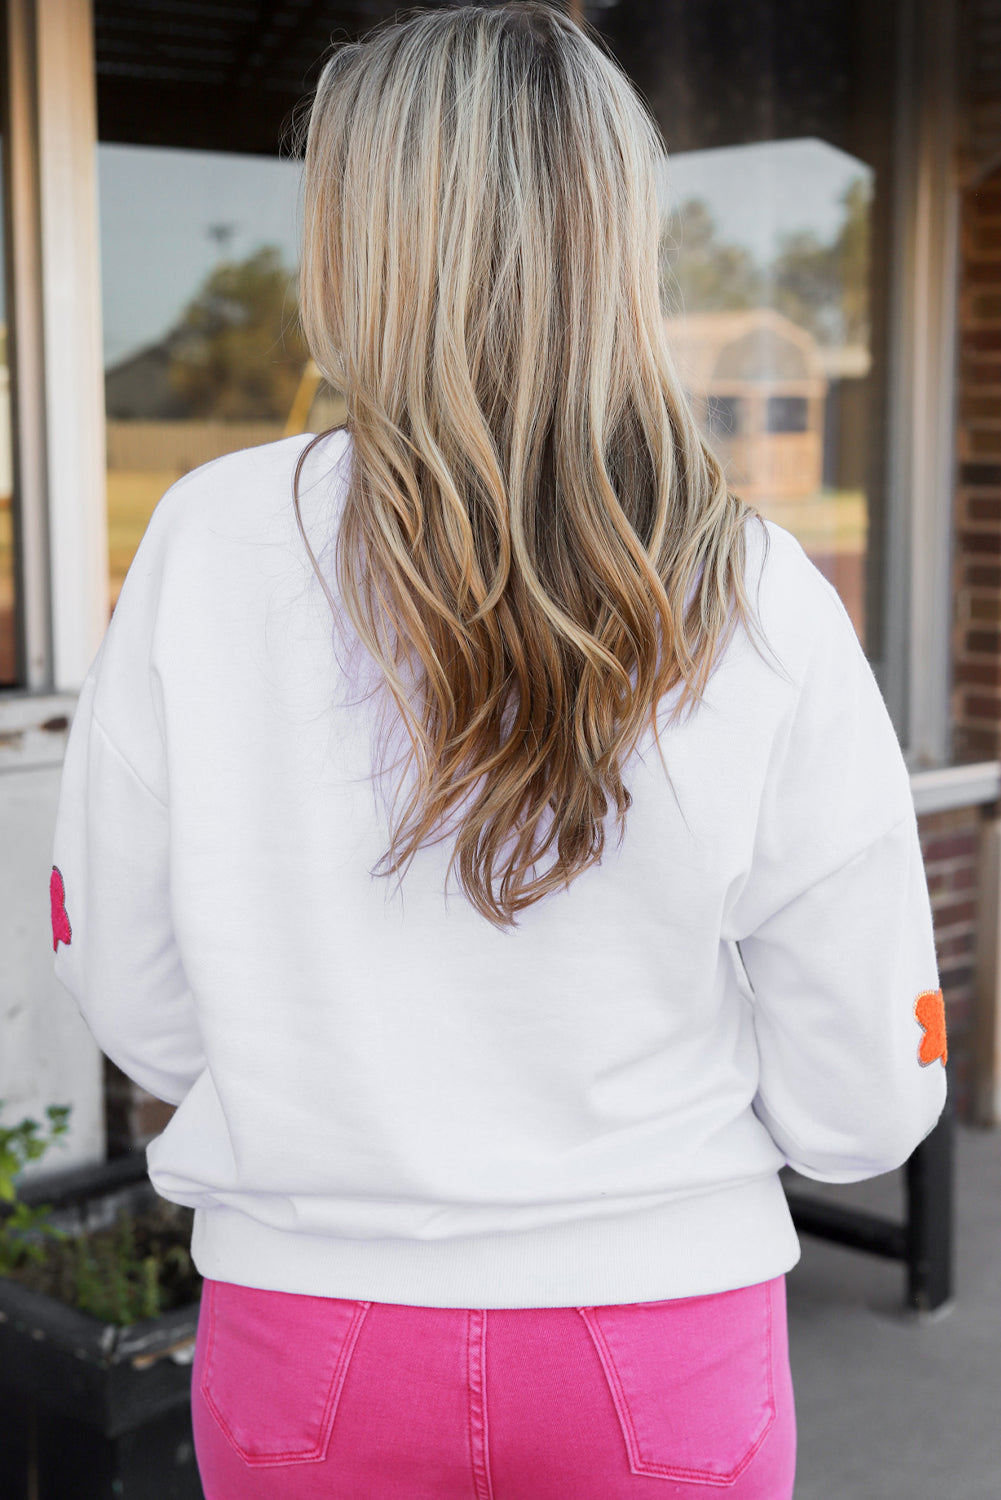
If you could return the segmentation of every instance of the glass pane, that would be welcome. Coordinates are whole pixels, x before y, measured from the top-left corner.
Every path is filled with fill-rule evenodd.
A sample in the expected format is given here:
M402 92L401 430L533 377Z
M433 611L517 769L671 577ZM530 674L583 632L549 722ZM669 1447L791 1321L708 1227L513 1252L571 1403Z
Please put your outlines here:
M815 139L757 144L670 156L666 171L669 197L665 225L670 273L665 299L678 309L667 318L673 349L709 441L725 466L730 487L798 537L816 564L839 589L861 639L865 640L865 559L869 506L864 474L867 433L859 386L870 373L869 246L874 174L867 164Z
M341 409L309 365L296 320L296 269L301 163L289 159L102 143L98 148L107 434L110 606L114 601L155 505L168 486L191 469L227 452L341 421Z
M607 12L609 43L658 118L668 150L660 178L663 304L675 360L707 438L725 466L729 487L797 537L820 570L833 582L877 671L885 654L886 411L895 70L899 49L897 4L875 7L854 0L674 0L668 25L647 24L628 6Z
M893 75L899 48L896 4L874 7L855 0L673 0L669 20L648 21L633 6L602 7L601 21L613 51L655 110L668 147L661 191L664 235L664 303L678 363L708 437L722 458L732 487L793 533L839 590L874 666L883 655L890 208L893 185ZM299 163L262 156L104 143L99 150L103 251L112 599L156 500L173 478L222 451L342 420L337 393L319 391L294 322Z

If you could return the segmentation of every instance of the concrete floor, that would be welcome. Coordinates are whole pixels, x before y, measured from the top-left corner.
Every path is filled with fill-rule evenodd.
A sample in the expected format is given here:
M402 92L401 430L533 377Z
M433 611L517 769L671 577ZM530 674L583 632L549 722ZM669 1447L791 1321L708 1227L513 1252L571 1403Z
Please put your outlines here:
M985 1131L957 1124L955 1133L956 1215L955 1303L936 1314L920 1315L906 1309L904 1266L801 1234L802 1259L787 1276L791 1362L796 1398L798 1430L797 1500L1001 1500L1001 1130ZM895 1173L868 1182L829 1188L792 1175L788 1187L845 1204L902 1218L903 1173Z

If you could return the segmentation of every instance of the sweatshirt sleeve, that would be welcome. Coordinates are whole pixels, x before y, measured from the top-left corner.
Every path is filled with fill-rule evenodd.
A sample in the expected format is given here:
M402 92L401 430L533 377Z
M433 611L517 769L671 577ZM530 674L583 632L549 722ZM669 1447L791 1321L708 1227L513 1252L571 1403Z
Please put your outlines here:
M206 1066L195 1003L183 969L171 919L169 860L169 813L160 685L150 660L171 504L166 495L155 511L124 582L106 633L81 689L67 740L56 817L50 890L55 975L74 998L98 1045L131 1079L160 1099L177 1105Z
M885 1173L903 1164L938 1121L946 1101L946 1036L930 903L907 768L875 678L839 597L803 557L811 571L818 630L794 702L774 749L760 812L751 869L730 913L730 927L754 1020L759 1058L759 1085L753 1108L790 1165L804 1176L827 1182L850 1182Z

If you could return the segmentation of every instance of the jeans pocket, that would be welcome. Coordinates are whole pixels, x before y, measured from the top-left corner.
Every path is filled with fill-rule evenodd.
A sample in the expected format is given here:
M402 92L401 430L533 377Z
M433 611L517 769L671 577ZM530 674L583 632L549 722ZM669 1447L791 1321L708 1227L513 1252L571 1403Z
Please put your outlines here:
M206 1340L200 1383L201 1394L226 1436L246 1463L256 1465L300 1463L323 1459L356 1339L371 1303L276 1291L205 1279L202 1298L208 1298Z
M633 1474L722 1486L731 1485L750 1463L776 1418L773 1382L772 1319L773 1281L701 1297L618 1305L578 1307L599 1356L617 1412Z

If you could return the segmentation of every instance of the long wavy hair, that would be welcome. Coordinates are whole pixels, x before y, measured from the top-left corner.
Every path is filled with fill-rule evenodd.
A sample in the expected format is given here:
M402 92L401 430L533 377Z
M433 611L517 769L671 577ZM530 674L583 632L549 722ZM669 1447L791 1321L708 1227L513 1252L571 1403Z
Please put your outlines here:
M718 461L700 435L668 350L661 300L661 232L654 171L667 152L654 118L593 29L540 0L408 10L331 53L320 75L306 130L299 318L318 371L345 396L352 465L336 541L336 585L359 639L376 664L405 727L411 785L375 874L398 873L459 814L451 863L470 902L498 928L602 859L608 810L614 808L620 841L630 800L623 767L669 691L679 688L671 718L696 704L738 617L753 627L743 581L745 520L758 513L728 490ZM302 464L322 433L304 449L293 481L297 523L329 601L334 601L303 531L298 494Z

